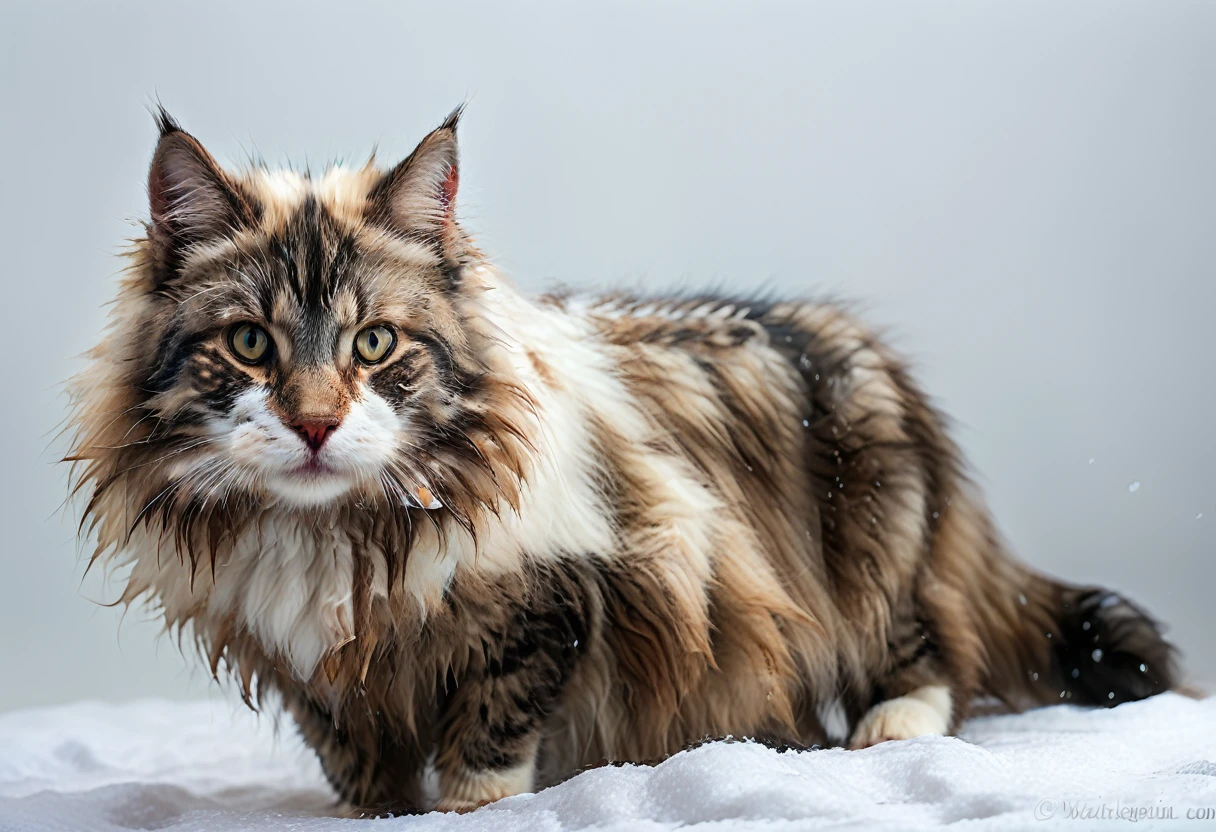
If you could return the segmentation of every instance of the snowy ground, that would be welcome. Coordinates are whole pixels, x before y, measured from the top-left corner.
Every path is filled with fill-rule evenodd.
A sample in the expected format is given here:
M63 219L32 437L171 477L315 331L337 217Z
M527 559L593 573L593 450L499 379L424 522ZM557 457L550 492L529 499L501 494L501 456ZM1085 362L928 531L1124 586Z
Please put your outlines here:
M434 814L381 820L343 820L324 817L332 802L317 765L288 728L276 732L274 721L215 702L181 704L147 700L120 706L84 704L0 714L0 830L193 830L211 832L236 829L371 832L402 830L654 830L688 826L701 830L865 828L922 829L1128 828L1128 815L1142 814L1135 828L1216 828L1216 698L1201 702L1169 695L1107 711L1085 711L1063 705L1023 715L973 719L959 738L926 738L854 752L839 750L780 753L749 743L716 743L677 755L657 767L598 768L539 794L513 797L464 816ZM1143 812L1174 815L1165 823L1143 817ZM1187 819L1206 810L1209 821Z

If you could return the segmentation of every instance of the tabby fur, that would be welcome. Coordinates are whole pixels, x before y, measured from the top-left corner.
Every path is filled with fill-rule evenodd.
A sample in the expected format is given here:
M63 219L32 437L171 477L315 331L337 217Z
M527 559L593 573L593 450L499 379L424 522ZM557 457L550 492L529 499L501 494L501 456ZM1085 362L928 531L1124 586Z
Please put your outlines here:
M132 249L108 330L73 386L74 488L85 502L82 530L96 540L95 556L126 576L122 603L150 602L170 629L193 637L215 675L230 674L249 703L283 702L345 804L359 811L406 812L428 808L423 774L437 770L440 808L462 810L553 783L600 761L655 761L702 739L731 735L796 746L840 742L855 746L956 729L976 696L996 696L1015 708L1060 701L1113 706L1175 685L1174 656L1150 618L1120 595L1049 580L1010 558L943 422L898 357L846 309L829 303L736 296L525 295L488 261L456 220L458 110L393 169L332 167L318 177L260 167L226 171L163 110L149 179L150 219ZM243 322L261 326L273 342L272 360L253 367L234 356L231 332ZM392 354L374 366L355 359L351 341L369 324L395 332ZM412 495L424 485L441 506L427 511ZM301 424L332 431L314 450Z

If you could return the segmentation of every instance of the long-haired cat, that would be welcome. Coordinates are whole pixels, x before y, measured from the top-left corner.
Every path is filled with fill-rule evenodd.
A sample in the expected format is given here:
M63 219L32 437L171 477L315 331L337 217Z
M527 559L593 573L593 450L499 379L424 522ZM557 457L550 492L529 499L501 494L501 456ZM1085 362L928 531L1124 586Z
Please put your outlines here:
M421 775L434 766L442 809L462 810L555 782L600 761L654 761L705 737L746 736L798 746L842 740L852 747L956 730L974 697L990 694L1015 707L1057 702L1115 705L1173 687L1174 657L1151 618L1115 593L1048 580L1009 558L942 422L897 357L846 311L828 304L728 296L526 296L490 264L457 222L457 111L393 169L333 167L318 177L261 168L227 172L163 110L148 182L151 218L133 248L108 331L74 386L75 487L87 496L84 527L98 539L95 557L130 568L122 601L148 600L171 628L189 628L214 672L229 671L251 702L275 693L291 713L341 798L360 811L425 809Z

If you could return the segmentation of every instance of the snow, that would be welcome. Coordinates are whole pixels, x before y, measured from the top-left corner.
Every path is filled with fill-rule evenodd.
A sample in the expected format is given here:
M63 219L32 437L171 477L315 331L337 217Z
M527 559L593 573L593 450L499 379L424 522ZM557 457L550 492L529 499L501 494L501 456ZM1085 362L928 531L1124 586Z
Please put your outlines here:
M595 768L545 792L506 799L467 815L430 815L372 820L328 818L334 804L316 762L288 726L220 702L174 703L152 700L116 705L85 703L0 714L0 830L189 830L200 832L253 829L301 832L435 830L665 830L685 825L699 830L861 828L998 830L1034 827L1129 828L1117 813L1100 822L1101 812L1173 812L1174 824L1195 830L1209 825L1186 818L1208 808L1216 819L1216 699L1199 701L1171 694L1101 712L1060 705L1026 714L975 718L958 738L929 737L852 752L837 749L785 754L747 742L717 742L684 752L655 767L629 766ZM1069 811L1098 812L1088 820L1069 819ZM1035 823L1053 813L1051 823Z

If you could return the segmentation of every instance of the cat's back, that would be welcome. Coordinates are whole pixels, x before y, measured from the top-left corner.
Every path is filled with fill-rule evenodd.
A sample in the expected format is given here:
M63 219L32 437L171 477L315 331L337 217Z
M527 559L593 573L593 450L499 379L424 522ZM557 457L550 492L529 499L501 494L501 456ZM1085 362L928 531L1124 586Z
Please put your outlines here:
M655 418L675 432L715 428L737 436L756 433L755 454L798 459L816 422L838 418L844 430L849 422L920 406L922 397L909 383L901 360L883 344L879 336L842 304L805 300L754 299L708 294L665 297L618 296L545 298L545 302L576 318L600 345L612 372Z

